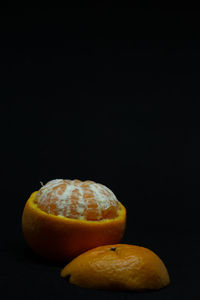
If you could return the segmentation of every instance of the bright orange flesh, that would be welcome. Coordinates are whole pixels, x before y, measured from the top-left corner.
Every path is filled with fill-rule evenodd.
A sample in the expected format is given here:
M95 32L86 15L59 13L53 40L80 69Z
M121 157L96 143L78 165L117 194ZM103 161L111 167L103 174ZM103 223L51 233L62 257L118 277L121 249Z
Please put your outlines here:
M120 208L120 204L113 193L108 188L103 185L88 180L83 182L79 180L67 180L57 179L49 182L39 190L36 197L36 201L37 205L42 211L56 215L60 215L75 219L96 220L111 219L117 217Z
M61 275L63 278L67 277L70 283L88 288L127 290L138 291L158 289L165 287L169 284L170 280L168 272L162 260L152 251L146 248L132 245L120 244L101 246L86 252L77 257L73 260L61 271Z

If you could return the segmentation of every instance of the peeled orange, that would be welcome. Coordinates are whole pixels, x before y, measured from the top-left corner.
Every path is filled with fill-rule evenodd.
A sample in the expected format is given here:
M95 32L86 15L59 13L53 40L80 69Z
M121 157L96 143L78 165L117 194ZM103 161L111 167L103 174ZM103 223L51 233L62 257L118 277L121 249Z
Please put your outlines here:
M152 251L146 248L138 246L123 244L116 244L114 245L110 245L102 246L89 250L75 258L68 264L64 268L61 272L61 277L68 278L70 283L83 287L88 288L122 290L126 290L139 291L159 289L168 285L170 281L168 272L162 260Z
M91 181L69 180L57 179L49 182L38 191L32 193L25 206L22 217L22 224L23 232L28 244L35 252L44 257L51 260L61 261L65 261L70 259L89 249L99 246L119 242L123 236L126 222L126 209L117 199L111 190L105 186Z

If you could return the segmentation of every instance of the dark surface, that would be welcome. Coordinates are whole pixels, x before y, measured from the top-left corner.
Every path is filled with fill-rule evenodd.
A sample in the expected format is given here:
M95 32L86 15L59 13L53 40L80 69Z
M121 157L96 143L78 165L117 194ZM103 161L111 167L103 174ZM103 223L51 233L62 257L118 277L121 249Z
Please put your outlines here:
M95 299L197 299L199 251L198 213L199 187L200 148L199 137L199 108L200 50L199 35L195 33L198 23L198 14L186 13L165 13L158 11L151 12L122 10L107 12L95 9L88 19L86 15L87 10L53 9L45 10L27 9L19 13L1 9L1 44L0 48L1 100L2 123L1 128L1 158L3 181L1 203L2 218L1 251L2 295L5 290L5 299L21 298L36 299L58 299L82 297ZM47 262L33 254L24 241L21 230L21 217L24 205L31 192L40 188L40 181L45 182L54 178L90 179L104 184L111 188L121 202L126 206L128 214L126 232L122 242L144 246L153 250L163 259L169 271L171 283L168 287L160 291L140 293L101 291L83 289L72 285L60 278L60 271L63 266Z

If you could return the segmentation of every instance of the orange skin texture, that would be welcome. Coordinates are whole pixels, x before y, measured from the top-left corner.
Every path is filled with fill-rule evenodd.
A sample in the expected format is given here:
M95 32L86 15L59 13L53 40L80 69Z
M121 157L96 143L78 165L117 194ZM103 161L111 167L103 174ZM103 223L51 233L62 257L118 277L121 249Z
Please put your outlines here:
M124 244L116 244L114 245L109 245L97 247L86 252L77 257L68 264L65 267L61 272L61 278L69 277L69 282L76 285L87 288L121 290L126 290L139 291L159 289L168 285L170 281L168 272L163 262L155 253L148 249L143 247Z
M46 259L60 262L67 261L75 257L85 251L98 246L114 243L119 243L123 236L126 223L126 209L120 202L120 215L113 219L108 219L97 221L92 221L76 219L73 219L61 216L56 216L45 212L38 208L34 202L37 192L32 193L25 206L22 217L22 227L25 239L31 248L37 253Z

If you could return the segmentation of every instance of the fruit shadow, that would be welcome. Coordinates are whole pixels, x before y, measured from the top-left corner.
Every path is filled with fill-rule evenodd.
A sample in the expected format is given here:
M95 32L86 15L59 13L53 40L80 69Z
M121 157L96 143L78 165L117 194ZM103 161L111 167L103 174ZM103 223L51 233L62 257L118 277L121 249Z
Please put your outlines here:
M28 261L35 264L40 265L51 267L56 267L62 269L66 264L70 262L70 260L68 261L63 262L55 261L48 260L40 256L36 253L30 248L28 246L24 245L23 249L23 253L24 259L27 263Z

